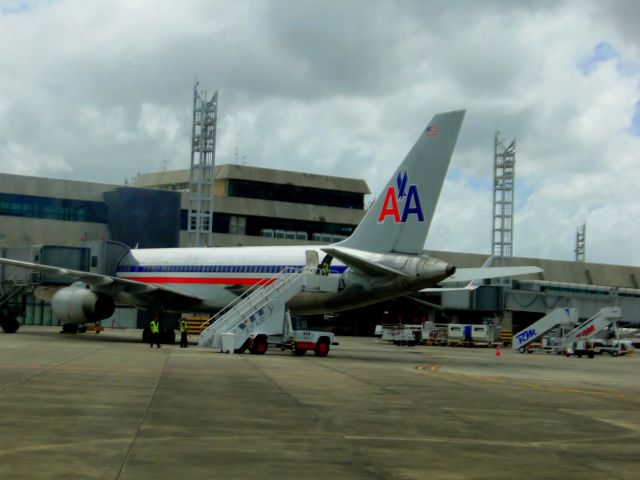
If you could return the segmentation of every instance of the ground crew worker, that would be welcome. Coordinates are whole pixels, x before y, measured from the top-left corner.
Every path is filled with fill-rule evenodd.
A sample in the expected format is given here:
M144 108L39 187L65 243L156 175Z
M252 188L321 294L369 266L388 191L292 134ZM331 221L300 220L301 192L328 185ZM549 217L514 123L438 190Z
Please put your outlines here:
M330 267L328 261L327 263L326 261L322 263L321 268L321 275L326 276L328 276L330 271Z
M184 318L181 318L179 324L179 329L181 336L180 347L183 348L188 348L188 341L187 324Z
M149 325L151 334L150 337L150 346L152 349L154 342L157 346L157 349L161 347L159 342L160 336L160 330L158 318L156 315L151 321Z

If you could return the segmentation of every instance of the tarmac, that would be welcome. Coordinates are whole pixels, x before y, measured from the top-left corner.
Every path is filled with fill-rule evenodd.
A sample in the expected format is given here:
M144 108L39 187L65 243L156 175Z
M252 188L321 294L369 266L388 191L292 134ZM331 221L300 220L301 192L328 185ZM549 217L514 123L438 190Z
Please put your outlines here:
M224 354L192 345L188 350L170 344L158 349L139 342L139 330L63 335L55 327L25 327L15 334L0 334L0 479L312 479L640 479L640 356L581 358L544 354L520 354L503 349L500 356L491 348L398 347L370 338L341 337L326 359L307 354L301 358L272 348L264 356Z

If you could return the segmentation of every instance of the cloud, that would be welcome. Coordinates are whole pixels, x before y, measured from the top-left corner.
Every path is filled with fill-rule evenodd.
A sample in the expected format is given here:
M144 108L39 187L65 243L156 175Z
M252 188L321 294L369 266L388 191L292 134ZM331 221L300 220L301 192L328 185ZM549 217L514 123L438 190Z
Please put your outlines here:
M196 76L204 90L219 91L217 163L240 161L259 166L365 178L376 196L433 114L438 111L467 108L466 119L429 237L428 248L490 253L492 180L494 132L517 143L515 254L572 259L576 227L587 219L587 260L640 265L634 239L640 235L640 226L629 220L638 210L636 187L640 182L637 153L640 149L640 37L633 12L640 10L636 2L537 2L533 5L506 1L415 2L313 1L215 2L196 0L158 5L145 1L6 1L0 10L0 168L13 172L19 159L21 173L120 183L138 173L158 170L165 159L173 169L189 167L192 89Z
M59 155L49 153L40 151L35 151L24 145L12 142L0 145L0 170L4 173L23 175L33 175L35 171L39 172L41 176L49 175L60 176L72 171L72 166Z

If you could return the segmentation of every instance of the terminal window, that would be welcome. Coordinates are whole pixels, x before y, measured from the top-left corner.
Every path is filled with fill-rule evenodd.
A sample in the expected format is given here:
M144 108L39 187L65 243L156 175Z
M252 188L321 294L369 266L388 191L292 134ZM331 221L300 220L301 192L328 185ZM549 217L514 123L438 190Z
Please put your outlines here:
M342 208L363 209L364 203L364 198L363 194L353 192L280 184L234 179L230 179L228 183L228 195L232 197L252 198L287 202L338 207Z
M107 223L107 217L106 206L100 202L85 201L25 195L0 193L0 215L59 220L99 223Z

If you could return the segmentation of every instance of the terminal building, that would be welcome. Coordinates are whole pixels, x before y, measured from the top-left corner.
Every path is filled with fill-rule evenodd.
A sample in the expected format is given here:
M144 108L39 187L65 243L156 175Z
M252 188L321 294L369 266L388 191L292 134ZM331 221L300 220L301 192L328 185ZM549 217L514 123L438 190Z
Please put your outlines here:
M108 273L126 248L187 247L189 169L138 175L130 185L117 185L0 174L0 256ZM495 320L516 330L525 326L556 307L578 307L582 318L587 318L606 305L621 306L626 319L640 320L640 268L636 267L513 257L512 265L539 265L545 272L495 285L487 283L474 290L415 295L412 299L403 298L339 315L336 323L360 334L371 333L375 324L401 317L405 323L426 317L442 322L482 323ZM365 213L365 196L370 192L364 180L227 164L215 166L213 230L213 246L237 246L333 243L349 236ZM57 325L46 302L29 294L24 296L26 304L25 324ZM0 315L14 286L29 280L12 268L0 266ZM446 252L428 252L458 267L480 267L487 259L486 255ZM117 309L113 320L102 324L131 328L142 325L145 321L135 309ZM38 278L29 283L63 283L66 279Z
M133 247L145 248L186 246L189 170L179 170L140 175L134 180L135 186L124 186L4 174L0 174L0 246L18 246L36 244L75 245L83 241L101 239L118 241ZM214 246L271 245L293 243L330 243L348 237L364 214L364 196L370 192L363 180L300 173L237 165L222 165L215 168L213 231Z

